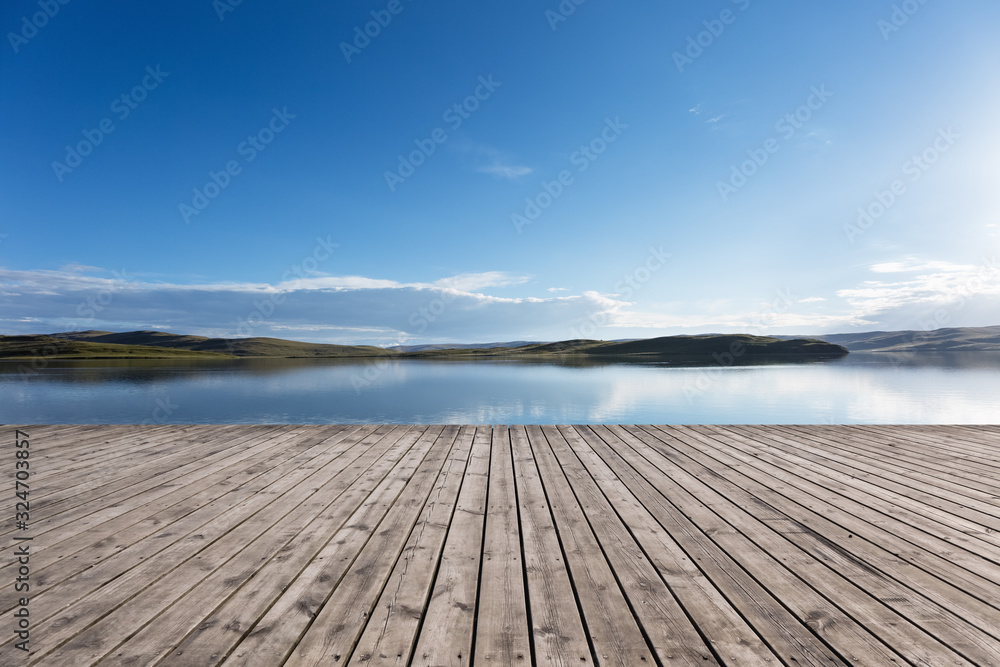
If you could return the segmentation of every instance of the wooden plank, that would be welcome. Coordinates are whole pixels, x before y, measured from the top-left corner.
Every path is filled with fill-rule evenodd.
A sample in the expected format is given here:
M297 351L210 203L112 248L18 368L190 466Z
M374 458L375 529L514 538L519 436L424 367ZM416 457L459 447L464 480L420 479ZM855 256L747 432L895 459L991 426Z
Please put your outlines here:
M721 426L723 433L746 438L742 433L748 433L752 441L765 443L800 468L808 470L823 478L832 478L878 500L865 500L866 504L879 507L894 517L921 528L932 534L959 534L948 538L954 543L971 552L1000 564L1000 532L957 514L950 513L907 493L909 489L891 485L883 480L826 458L799 449L795 444L780 436L772 436L770 431L748 431Z
M479 576L487 502L492 441L491 429L487 427L476 427L470 458L433 585L431 596L422 620L411 664L415 667L464 667L470 665L474 638Z
M269 666L282 663L287 660L302 636L306 632L376 530L411 477L420 465L440 431L441 427L421 427L421 432L412 447L392 470L350 516L344 525L330 539L250 631L236 648L221 664L246 666L251 665ZM340 655L337 660L344 660L347 656Z
M493 426L488 502L483 549L475 644L475 665L527 665L532 661L518 518L509 435L505 427Z
M475 432L474 427L463 426L459 431L452 454L418 522L393 571L386 582L384 590L350 659L351 665L408 665L430 594L435 572L437 571L445 541L456 507L456 502L469 464L470 452Z
M315 489L309 501L301 506L300 514L314 517L266 562L262 563L248 576L234 578L232 574L220 572L213 584L217 586L219 577L228 591L234 589L213 611L202 602L197 606L203 615L195 627L187 630L178 623L177 630L182 634L171 642L162 623L153 623L146 627L156 642L163 645L169 644L170 655L165 661L199 665L213 665L222 660L243 638L348 520L349 514L356 509L399 460L416 437L401 438L404 429L379 426L379 432L384 434L377 443L360 443L364 453L359 456L340 457L333 462L339 472L322 486ZM186 595L170 613L187 611L195 599ZM136 647L143 651L158 651L161 647Z
M50 498L32 518L38 536L49 530L72 523L74 528L81 529L93 522L93 506L99 506L103 516L112 514L140 494L149 492L152 498L169 492L171 483L179 485L186 479L192 481L211 473L211 467L225 460L241 460L268 446L266 442L272 438L279 441L294 437L294 431L276 429L270 439L267 434L260 438L251 430L242 431L231 440L227 434L221 434L209 441L210 448L202 450L192 446L183 458L170 458L164 463L132 469L133 477L127 474L115 476L106 483L91 481L81 486L75 486L72 495L60 498ZM248 448L245 443L253 443Z
M593 426L589 428L601 439L591 441L595 450L684 552L692 565L702 572L768 647L787 662L818 667L825 665L846 665L846 661L819 638L807 624L808 614L815 606L812 598L793 586L787 588L793 593L790 600L780 598L782 579L778 577L759 579L753 577L741 564L747 554L741 551L728 552L712 539L723 527L703 527L684 512L677 504L684 504L684 491L640 453L646 448L616 427ZM797 616L787 603L809 612ZM706 608L699 611L706 614L712 611ZM692 593L697 600L698 590Z
M172 651L185 636L199 627L216 623L210 612L222 600L230 600L240 593L239 586L250 579L254 581L252 598L263 595L264 570L274 561L285 559L295 547L291 541L273 546L270 553L265 545L266 535L243 551L247 554L253 553L250 559L238 554L206 577L201 582L102 660L102 664L120 664L124 665L153 664ZM346 468L347 462L358 457L349 455L347 459L337 462L342 452L353 450L354 455L365 454L369 448L348 440L329 444L326 454L296 463L300 471L315 470L314 474L299 483L303 485L315 486L311 497L318 500L317 507L328 501L318 485L328 478L325 487L332 491L337 488L330 483ZM308 503L302 503L280 521L281 531L269 530L268 535L288 534L300 519L300 515L306 517L314 516L315 512L308 510ZM202 553L199 571L208 569L207 558ZM290 505L293 499L285 497L285 501ZM314 431L314 438L322 432ZM205 660L198 664L211 664ZM267 560L272 551L275 555ZM252 607L254 599L247 606Z
M46 665L55 664L63 658L69 664L99 647L110 650L120 641L122 627L139 625L184 593L216 567L212 567L196 576L202 562L224 562L263 534L293 511L296 519L307 519L328 504L330 498L316 497L317 489L298 482L311 475L311 470L283 476L273 484L275 494L258 494L249 501L216 518L157 554L157 558L141 559L141 564L109 580L103 563L74 578L87 585L93 580L107 582L96 594L68 607L38 626L41 641L35 649ZM367 497L374 482L353 465L332 478L328 483L339 485L350 482L361 499ZM412 443L404 429L394 429L388 435L400 456ZM372 475L379 479L398 457L376 453L375 466L381 468ZM299 530L289 528L291 535L275 529L273 539L291 539ZM122 605L138 597L139 603L150 606L139 609ZM314 496L308 504L300 502L305 495ZM58 646L60 655L46 655ZM118 569L112 558L106 566ZM259 568L259 557L252 560ZM335 467L331 473L341 472Z
M335 663L348 662L392 571L403 556L403 550L424 511L431 492L451 454L457 435L457 427L449 426L441 432L372 535L306 631L293 649L289 662L302 665L327 665L331 657Z
M619 514L630 532L673 595L684 608L723 664L771 666L780 662L780 658L751 627L738 611L697 567L667 531L661 526L628 485L597 452L607 450L607 446L590 427L575 427L578 437L567 439L610 503ZM645 496L644 490L639 489L639 496Z
M912 618L941 619L951 633L957 632L962 636L949 638L946 643L960 643L967 640L986 646L1000 646L1000 610L928 572L933 569L932 554L921 554L920 567L902 558L901 553L912 546L890 534L871 530L870 524L840 509L839 503L816 503L817 498L796 493L758 469L752 473L738 469L735 458L716 448L704 449L688 438L671 440L670 448L711 470L788 516L788 523L794 527L787 536L814 555L825 560L857 581L864 581L869 593ZM691 431L690 437L708 445L714 445L715 441ZM992 586L994 601L1000 600L1000 587ZM780 526L780 521L767 521L770 527ZM812 500L811 508L798 502ZM961 618L952 612L961 608Z
M315 459L314 449L329 452L334 445L356 430L331 427L319 430L310 430L307 437L296 438L291 445L278 449L263 449L248 459L210 469L212 473L194 483L178 487L172 492L149 503L133 506L126 512L86 530L59 531L46 536L44 549L32 554L32 573L41 586L51 586L129 547L139 540L168 527L177 530L176 523L205 505L218 501L236 485L245 487L278 465L285 465L292 469ZM370 426L356 431L365 433Z
M66 522L63 529L44 534L32 543L39 548L32 551L32 562L37 568L36 580L42 592L32 598L34 622L42 621L79 598L135 564L172 544L188 531L177 533L174 539L169 539L172 533L171 528L161 524L154 518L143 533L147 537L155 533L155 537L138 545L111 540L99 544L94 552L81 553L72 550L75 544L74 535L80 541L88 541L86 529ZM0 605L5 610L12 608L16 601L7 591L0 591ZM195 511L188 520L203 515L203 511ZM127 505L116 509L125 514ZM194 531L200 523L195 523L188 529ZM50 594L58 589L59 595ZM98 564L96 569L87 569Z
M877 445L870 449L850 440L844 441L834 436L822 437L813 432L775 427L770 429L774 434L796 442L803 448L836 457L840 460L850 460L855 467L876 476L899 482L940 498L990 514L1000 513L1000 504L995 497L1000 491L995 475L985 489L977 488L974 480L967 474L958 479L951 476L949 468L932 459L923 458L919 453L912 453L907 457L894 456L891 448Z
M923 482L922 488L937 487L974 498L1000 510L1000 467L990 467L971 461L960 454L952 453L941 455L928 446L908 446L912 441L886 437L871 440L861 435L841 429L823 429L796 427L775 427L774 431L792 439L810 442L823 449L833 448L839 452L847 453L880 469L903 472L910 479Z
M729 429L705 431L704 427L695 427L700 431L716 437L719 446L738 451L782 472L782 481L825 499L831 504L847 508L870 523L894 534L919 548L896 552L916 563L922 563L923 552L930 553L965 569L969 575L985 578L996 577L996 563L989 559L997 557L997 550L973 538L954 526L947 526L905 509L883 499L880 494L863 488L850 476L833 472L777 449L772 450L763 431L759 431L755 440ZM999 577L992 580L994 586L1000 583Z
M665 454L659 452L648 436L638 437L632 431L634 427L609 427L622 445L630 447L661 471L657 486L669 499L671 503L687 517L720 548L737 561L739 567L764 586L798 621L782 623L785 633L792 635L792 640L801 641L800 635L814 633L844 661L859 664L892 664L902 658L879 640L877 636L840 610L830 599L820 594L786 566L779 557L759 545L716 513L716 508L725 508L733 504L725 498L706 498L701 483L689 475ZM781 655L787 660L800 661L808 657L795 652ZM762 611L766 616L779 610L767 604ZM812 659L821 662L818 655Z
M514 427L29 425L40 499L32 555L32 655L0 644L0 664L71 665L364 664L433 666L483 664L724 664L729 665L1000 664L1000 440L999 426L644 426ZM13 591L0 590L0 614L14 609ZM10 559L0 563L0 575L13 572Z
M535 656L533 665L581 665L594 663L561 545L524 426L510 427L510 434L519 511L533 643Z
M655 664L653 655L594 533L587 519L585 508L581 506L548 443L549 434L558 435L549 428L527 426L527 432L560 538L563 544L568 568L575 586L587 633L590 637L597 665L628 665Z
M701 468L697 474L663 455L658 460L676 481L715 512L718 518L737 529L740 535L732 543L733 547L752 544L779 562L803 584L825 599L819 618L835 626L843 624L849 618L859 619L860 625L881 641L882 647L869 640L863 654L868 662L875 662L888 645L911 662L933 664L935 660L959 664L967 662L963 656L913 622L908 616L887 605L888 600L872 596L871 589L883 581L870 569L864 569L848 559L837 559L838 553L832 549L821 552L820 558L792 542L796 534L777 532L768 526L768 519L780 519L784 517L778 510L724 480L720 475L711 475ZM665 444L637 427L630 427L630 432L658 453ZM924 623L942 624L936 630L943 633L946 620L932 611L922 610L934 615ZM964 644L959 650L970 653L979 647ZM911 598L896 604L906 606L916 604ZM674 429L675 437L686 437L682 429ZM702 480L710 476L713 484L709 485ZM733 502L737 497L746 504Z
M718 665L718 661L672 592L659 576L646 553L637 543L618 513L581 463L578 455L589 456L593 452L574 429L564 427L548 430L547 439L578 499L624 594L647 640L660 663L666 665ZM611 475L605 482L615 482Z

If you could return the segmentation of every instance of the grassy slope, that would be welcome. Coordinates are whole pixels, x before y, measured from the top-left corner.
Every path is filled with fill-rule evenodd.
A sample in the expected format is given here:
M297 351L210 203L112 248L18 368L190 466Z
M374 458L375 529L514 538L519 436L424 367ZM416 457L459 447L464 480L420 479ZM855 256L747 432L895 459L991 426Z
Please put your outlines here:
M350 346L308 343L263 337L232 339L214 338L149 331L115 333L96 331L53 334L57 337L88 342L133 345L150 345L159 347L222 354L239 357L278 357L289 358L312 357L346 357L389 356L397 353L372 346Z
M119 333L88 331L56 334L49 336L16 336L0 337L0 357L33 356L44 346L44 356L79 358L140 358L204 357L209 358L244 357L326 358L387 356L420 358L513 357L535 357L577 355L587 356L656 357L669 356L691 358L709 357L738 350L737 357L788 355L805 356L841 356L848 353L845 348L819 340L809 339L783 340L775 338L744 335L675 336L623 342L580 340L530 344L509 348L480 348L434 349L405 353L369 346L347 346L305 343L271 338L222 339L147 331Z
M835 334L824 336L825 340L843 345L853 351L875 351L879 352L912 351L934 352L955 351L1000 351L1000 326L982 327L948 328L924 331L866 332L854 334Z
M847 350L841 346L814 339L785 340L740 334L728 335L674 336L616 343L591 340L574 340L542 344L534 344L513 348L468 349L456 350L429 350L405 355L424 358L451 358L467 356L521 356L576 355L599 356L657 356L710 357L715 354L725 354L738 349L737 356L786 355L819 356L841 356L847 354Z
M119 358L142 359L207 358L212 359L231 358L230 355L182 349L173 349L144 345L130 345L81 341L61 339L43 335L29 335L25 336L0 336L0 358L21 359L40 357L48 358L105 359Z

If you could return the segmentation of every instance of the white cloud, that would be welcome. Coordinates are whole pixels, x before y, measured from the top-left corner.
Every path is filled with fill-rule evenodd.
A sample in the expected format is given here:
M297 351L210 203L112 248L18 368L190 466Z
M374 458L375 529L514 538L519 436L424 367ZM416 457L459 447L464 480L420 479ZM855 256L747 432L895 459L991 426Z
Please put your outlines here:
M869 280L836 292L837 299L783 297L778 306L725 298L696 301L663 300L654 306L591 290L575 294L565 288L549 288L547 297L518 296L515 287L530 282L527 276L500 271L465 273L428 282L405 282L360 276L318 276L278 283L227 282L186 284L115 278L115 271L75 268L71 271L0 269L0 308L9 318L1 320L4 333L41 333L84 329L125 330L152 329L212 336L272 336L322 342L390 345L405 341L559 340L568 338L588 324L588 337L620 338L706 332L816 333L857 328L918 328L920 322L942 307L957 315L949 323L955 326L993 325L1000 310L1000 268L995 263L978 266L909 259L874 265L872 273L892 279ZM823 303L823 313L810 312L809 304ZM493 288L505 288L505 297L490 293ZM959 325L958 319L976 320Z
M506 165L495 163L490 165L484 166L477 168L478 172L492 175L509 180L515 180L534 171L531 167L516 165Z
M472 143L452 144L453 148L468 159L472 164L468 165L477 172L491 175L498 178L509 180L515 180L534 172L533 168L520 164L502 151L488 145Z
M993 298L1000 296L1000 269L994 260L986 260L981 266L965 265L937 261L919 262L908 260L901 262L893 262L872 266L871 271L878 273L919 273L914 276L899 281L866 281L856 288L838 290L837 295L847 301L857 317L869 317L901 309L928 308L951 304L957 308L971 299L984 297Z
M872 265L869 270L878 273L898 273L928 271L949 272L967 272L977 269L974 265L961 264L939 261L922 261L912 258L908 258L901 261L888 262Z
M525 276L512 275L506 272L492 271L493 272L470 273L461 274L456 276L435 281L433 286L461 291L473 291L491 287L500 287L523 284L530 279Z

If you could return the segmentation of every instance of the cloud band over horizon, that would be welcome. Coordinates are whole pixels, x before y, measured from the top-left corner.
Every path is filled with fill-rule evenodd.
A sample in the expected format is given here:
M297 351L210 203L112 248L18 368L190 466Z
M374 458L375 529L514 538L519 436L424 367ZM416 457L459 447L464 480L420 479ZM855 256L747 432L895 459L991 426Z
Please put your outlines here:
M20 271L0 268L0 300L7 315L0 325L4 334L51 333L92 329L120 331L148 329L214 337L268 336L313 342L386 345L443 342L469 343L514 340L610 339L692 333L817 334L864 330L920 329L984 325L991 313L1000 313L1000 266L990 258L978 266L906 259L871 265L873 278L824 296L797 294L793 286L776 289L772 301L710 304L684 300L683 285L663 309L640 308L628 299L630 292L606 293L590 290L574 293L539 287L531 277L500 271L460 274L429 282L402 282L378 278L298 273L273 284L253 282L155 282L129 273L74 264L55 270Z

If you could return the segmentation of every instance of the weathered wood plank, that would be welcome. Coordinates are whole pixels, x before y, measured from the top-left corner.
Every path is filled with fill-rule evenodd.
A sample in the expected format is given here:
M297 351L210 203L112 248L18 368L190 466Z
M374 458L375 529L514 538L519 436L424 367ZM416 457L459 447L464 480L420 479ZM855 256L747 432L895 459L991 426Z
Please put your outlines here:
M513 426L510 430L516 484L521 521L522 539L535 658L534 665L582 665L593 664L592 654L582 622L563 552L524 426Z
M474 651L476 665L529 665L532 660L528 624L518 517L510 442L507 428L496 426L493 430L493 437L488 502L483 550L476 632Z
M742 665L949 664L1000 665L1000 426L512 426L28 425L33 447L31 577L32 654L25 656L9 643L0 645L0 664L71 665L280 665L333 664L444 667L495 664ZM18 604L11 585L0 588L0 614L9 615ZM12 579L17 563L0 561L0 578ZM0 540L18 533L5 522Z
M432 593L423 618L411 664L415 667L464 667L470 664L472 656L480 571L491 461L492 431L489 427L477 427L465 475L432 589Z
M407 665L424 615L433 580L467 469L475 428L466 426L460 429L451 455L393 571L388 578L381 596L369 618L364 632L358 642L350 660L351 665Z

